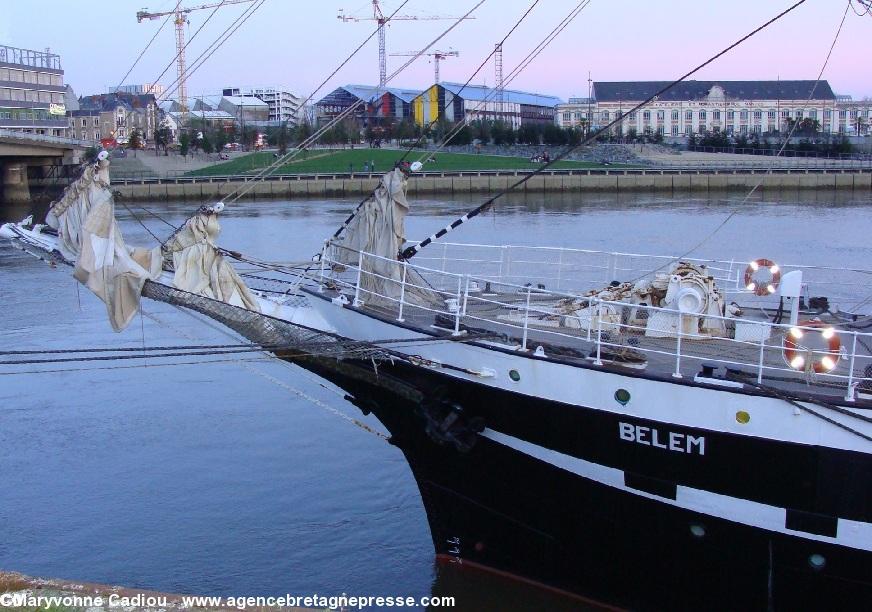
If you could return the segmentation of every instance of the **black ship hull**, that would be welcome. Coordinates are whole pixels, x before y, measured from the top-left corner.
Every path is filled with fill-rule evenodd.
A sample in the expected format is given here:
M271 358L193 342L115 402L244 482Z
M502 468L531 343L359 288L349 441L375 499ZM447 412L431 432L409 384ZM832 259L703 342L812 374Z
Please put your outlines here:
M402 363L380 364L375 372L370 361L292 360L343 387L356 406L375 415L391 433L391 442L402 450L416 479L427 514L436 555L440 561L485 568L589 600L634 609L741 609L745 610L856 609L872 602L872 556L868 551L787 533L778 533L733 520L669 505L670 483L662 479L662 466L653 464L624 479L642 495L611 486L506 445L489 428L507 427L495 414L512 411L511 400L493 389L461 382L428 370ZM827 530L825 515L795 510L792 527L821 532ZM548 402L524 401L532 411L555 410ZM594 411L574 407L581 428Z

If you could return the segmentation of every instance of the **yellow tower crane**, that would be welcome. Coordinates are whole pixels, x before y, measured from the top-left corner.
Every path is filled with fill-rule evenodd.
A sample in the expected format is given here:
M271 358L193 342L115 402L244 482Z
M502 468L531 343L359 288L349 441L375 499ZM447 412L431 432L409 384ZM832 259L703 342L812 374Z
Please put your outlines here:
M344 22L375 21L378 23L379 64L379 87L382 88L386 85L386 58L385 25L388 21L381 9L379 4L379 0L372 0L373 12L373 17L357 17L350 15L346 15L341 8L337 17ZM449 20L458 19L460 17L440 16L393 15L389 21L410 20L422 21L425 20ZM476 17L465 17L462 19L473 19Z
M255 0L224 0L219 2L190 7L181 7L179 2L173 11L151 13L146 9L141 10L136 13L137 21L141 23L145 19L153 20L168 15L174 15L176 47L178 94L178 103L184 118L188 111L187 100L185 49L185 26L188 22L187 15L193 11L230 5L253 2Z

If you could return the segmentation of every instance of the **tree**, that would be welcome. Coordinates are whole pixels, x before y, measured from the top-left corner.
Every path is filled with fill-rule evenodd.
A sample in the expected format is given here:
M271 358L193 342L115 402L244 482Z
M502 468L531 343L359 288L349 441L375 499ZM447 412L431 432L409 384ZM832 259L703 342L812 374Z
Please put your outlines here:
M566 134L563 129L552 123L550 123L544 126L543 137L545 144L554 146L555 145L562 145L566 143Z
M168 147L171 143L172 137L172 133L169 127L166 123L162 123L156 132L155 131L156 152L156 156L159 145L163 147L165 156L168 156Z
M458 145L470 145L473 139L472 136L472 131L468 125L464 125L455 135L452 140L452 143Z
M482 144L486 144L490 142L491 134L490 124L486 121L481 120L477 120L468 124L472 132L473 138L479 140Z
M222 129L220 129L215 132L215 148L220 152L228 142L228 138L227 133Z
M572 146L578 146L582 141L583 132L581 130L569 127L565 129L567 143Z
M415 134L414 128L408 119L403 119L397 126L394 133L398 141L401 141L413 138Z
M204 153L208 155L213 153L214 149L213 145L207 134L205 134L201 140L201 147Z
M190 136L187 132L183 132L179 138L179 143L180 147L179 150L180 154L186 157L190 151L190 147L191 141Z
M848 138L846 134L842 133L840 136L839 140L835 145L835 151L840 154L849 154L853 153L853 147Z
M279 127L279 131L277 135L277 141L278 153L282 156L286 154L288 149L288 127L287 122L283 122Z
M536 145L540 145L540 139L539 130L534 126L530 124L522 124L517 132L517 141L519 144Z
M798 134L806 136L813 136L820 131L820 124L818 120L809 118L804 118L799 123L797 129Z
M134 156L136 156L136 150L142 147L142 139L140 131L137 127L131 131L128 142L128 147L134 150Z
M715 132L707 132L699 142L700 146L707 146L719 148L725 148L729 146L729 139L726 132L719 131Z
M308 138L312 135L313 131L312 127L308 120L304 120L295 128L293 138L298 143L302 142Z

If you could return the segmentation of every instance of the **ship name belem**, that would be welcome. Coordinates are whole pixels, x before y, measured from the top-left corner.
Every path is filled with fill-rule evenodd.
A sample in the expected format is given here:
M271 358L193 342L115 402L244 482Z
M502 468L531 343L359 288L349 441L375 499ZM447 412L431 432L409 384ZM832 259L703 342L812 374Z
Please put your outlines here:
M675 452L705 455L705 436L694 436L677 432L671 432L661 431L656 428L632 424L619 421L619 435L622 440Z

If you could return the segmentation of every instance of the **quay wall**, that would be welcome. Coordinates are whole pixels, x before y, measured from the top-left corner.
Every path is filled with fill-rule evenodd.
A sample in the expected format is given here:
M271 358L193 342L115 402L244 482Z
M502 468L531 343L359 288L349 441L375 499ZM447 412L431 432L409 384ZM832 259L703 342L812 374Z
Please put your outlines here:
M808 189L830 190L835 189L872 193L872 170L831 171L783 171L770 174L760 171L752 172L674 171L629 170L583 173L578 172L543 174L532 178L515 190L519 192L630 192L637 191L692 192L749 190L760 182L761 190ZM248 199L278 199L351 197L370 194L380 182L378 174L359 177L352 175L319 175L305 177L283 176L255 183L244 197ZM189 200L210 201L219 200L243 187L245 182L243 177L202 177L195 179L183 177L177 179L113 180L112 190L124 200ZM522 173L507 172L485 173L468 172L439 175L412 176L409 181L408 192L410 196L440 194L491 193L506 189L523 177Z

